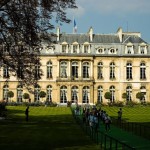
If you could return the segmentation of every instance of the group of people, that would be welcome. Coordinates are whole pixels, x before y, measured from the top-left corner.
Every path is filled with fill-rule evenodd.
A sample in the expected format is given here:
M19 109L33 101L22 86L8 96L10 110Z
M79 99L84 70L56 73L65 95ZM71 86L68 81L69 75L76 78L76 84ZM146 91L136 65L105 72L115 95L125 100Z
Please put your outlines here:
M81 115L81 113L82 111L82 115L83 123L90 126L90 127L96 131L97 131L99 126L100 126L100 122L103 122L104 126L105 124L105 129L106 131L110 131L110 126L112 122L111 118L110 117L106 112L107 111L101 110L103 109L98 109L95 107L94 106L91 110L89 107L83 107L83 109L81 112L81 107L77 106L75 110L75 114L77 115ZM118 113L118 120L121 121L122 117L122 109L121 107L117 113Z

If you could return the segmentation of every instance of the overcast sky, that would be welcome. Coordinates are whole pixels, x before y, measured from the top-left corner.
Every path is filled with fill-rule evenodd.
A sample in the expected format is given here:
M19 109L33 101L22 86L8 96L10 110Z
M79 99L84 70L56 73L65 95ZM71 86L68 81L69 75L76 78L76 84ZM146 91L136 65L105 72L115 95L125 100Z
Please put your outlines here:
M92 25L94 32L95 33L104 34L115 33L119 29L117 28L122 27L124 32L125 31L136 32L141 32L142 37L146 42L150 43L150 0L76 0L78 8L79 9L71 10L67 10L67 16L71 19L75 18L77 26L77 32L80 33L87 33L87 32ZM59 28L61 28L61 32L72 33L73 29L73 22L69 24L64 24Z

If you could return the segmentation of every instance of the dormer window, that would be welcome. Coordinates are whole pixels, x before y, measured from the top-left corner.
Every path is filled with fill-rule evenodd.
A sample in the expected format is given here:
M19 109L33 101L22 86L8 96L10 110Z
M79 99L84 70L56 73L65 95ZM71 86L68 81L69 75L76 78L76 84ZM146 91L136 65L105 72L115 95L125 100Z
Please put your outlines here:
M116 54L117 50L114 48L110 48L109 50L109 54Z
M104 54L104 51L105 49L101 47L97 48L97 53L100 54Z
M139 45L139 54L147 54L147 45L144 43L143 43Z
M132 43L128 43L125 47L125 54L134 54L133 45Z
M67 45L62 45L62 53L66 53L67 51Z
M84 45L84 53L88 53L89 45Z
M78 45L73 45L73 53L77 53L78 47Z

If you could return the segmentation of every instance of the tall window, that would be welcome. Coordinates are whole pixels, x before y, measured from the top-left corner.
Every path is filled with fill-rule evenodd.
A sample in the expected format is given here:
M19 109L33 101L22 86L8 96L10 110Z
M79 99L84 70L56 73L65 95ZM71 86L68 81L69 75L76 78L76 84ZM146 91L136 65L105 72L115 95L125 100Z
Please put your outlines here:
M127 101L132 101L132 87L130 86L129 85L126 89L127 97Z
M67 78L67 62L63 61L61 62L60 63L60 77L63 78Z
M67 51L67 45L62 45L62 53L66 53Z
M146 79L146 68L145 63L141 63L140 66L140 79Z
M98 86L98 92L97 96L98 94L98 98L97 102L103 102L103 87L102 86Z
M88 62L84 62L83 65L83 71L82 69L83 73L83 78L89 78L89 63Z
M89 45L84 45L84 53L88 53L89 47Z
M35 102L39 100L40 100L40 95L39 97L40 90L40 86L39 85L35 85L34 90L34 100Z
M23 90L21 85L18 85L17 88L17 102L22 102L23 96Z
M52 78L52 62L49 61L47 64L47 78Z
M19 64L18 66L17 73L17 77L22 78L20 79L24 79L23 70L24 66L23 68L23 64Z
M9 78L9 70L8 66L4 66L3 69L3 78Z
M78 102L78 87L77 86L73 86L71 90L71 102L74 103Z
M78 63L76 62L72 62L72 77L78 78Z
M78 49L78 45L73 45L73 53L77 53Z
M51 102L52 100L52 87L53 86L49 85L47 87L47 101Z
M131 54L132 52L132 46L127 46L127 54Z
M35 79L38 79L36 80L40 79L40 64L35 64L35 72L34 76L35 74Z
M89 103L90 93L90 88L88 86L86 86L84 87L83 88L82 96L83 95L82 103Z
M7 101L8 101L8 96L9 86L8 85L4 85L3 88L3 99Z
M145 46L140 46L140 52L141 54L145 54Z
M67 87L66 86L62 86L60 89L60 103L67 103Z
M126 68L126 79L132 79L132 64L131 63L127 63Z
M101 62L99 62L97 68L98 66L98 79L102 79L103 77L103 63Z
M114 79L115 77L115 64L116 63L112 62L110 64L110 79Z
M115 101L115 87L113 86L111 86L110 89L111 96L110 101L113 102Z

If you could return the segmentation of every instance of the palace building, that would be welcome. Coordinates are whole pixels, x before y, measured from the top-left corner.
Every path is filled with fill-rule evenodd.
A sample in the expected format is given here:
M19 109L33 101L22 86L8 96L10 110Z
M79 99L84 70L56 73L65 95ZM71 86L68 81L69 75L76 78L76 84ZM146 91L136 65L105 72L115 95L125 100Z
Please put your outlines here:
M136 98L136 94L139 92L143 93L144 95L143 101L150 102L150 45L145 41L141 37L141 33L137 32L123 32L122 28L119 28L117 32L113 34L95 34L92 27L91 27L87 33L83 34L73 34L61 33L59 27L57 27L56 32L56 36L54 44L48 41L42 41L42 47L40 51L41 63L42 64L41 68L44 74L37 84L34 88L35 90L34 94L30 94L31 101L35 102L39 100L43 100L39 97L39 91L45 91L47 94L43 101L47 101L46 100L55 102L59 104L66 104L68 100L73 103L86 104L94 104L98 102L104 102L104 103L109 101L104 96L106 92L111 92L111 97L110 101L114 102L121 101L125 101L122 97L123 93L126 93L127 96L125 100L128 101L133 101L140 102L140 100ZM21 102L24 101L23 96L24 93L28 93L27 89L18 84L17 78L11 76L7 85L5 83L5 78L8 73L8 68L1 68L0 73L0 99L5 99L9 100L8 95L7 96L8 91L13 91L14 93L13 101Z

